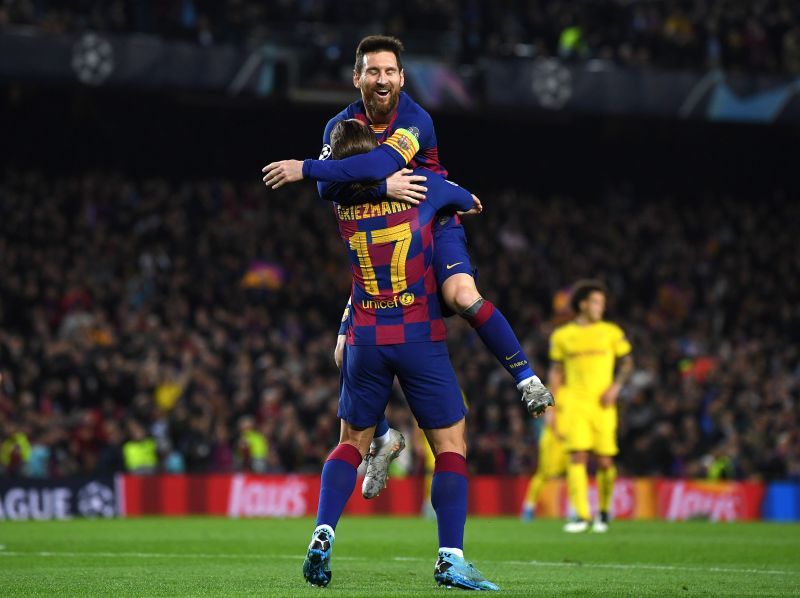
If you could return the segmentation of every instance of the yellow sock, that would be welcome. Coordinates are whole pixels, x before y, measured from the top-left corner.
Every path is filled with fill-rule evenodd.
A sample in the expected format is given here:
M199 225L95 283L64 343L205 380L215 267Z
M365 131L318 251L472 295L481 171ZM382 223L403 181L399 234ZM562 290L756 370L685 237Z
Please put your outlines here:
M610 510L613 494L614 483L617 475L616 466L612 466L606 469L598 469L597 474L598 497L599 509L602 512L608 513Z
M580 464L570 463L567 472L568 492L570 500L578 518L589 521L590 517L590 512L588 490L588 476L585 464Z
M537 471L537 473L532 476L527 489L524 503L526 506L535 507L538 500L538 497L547 480L545 476Z

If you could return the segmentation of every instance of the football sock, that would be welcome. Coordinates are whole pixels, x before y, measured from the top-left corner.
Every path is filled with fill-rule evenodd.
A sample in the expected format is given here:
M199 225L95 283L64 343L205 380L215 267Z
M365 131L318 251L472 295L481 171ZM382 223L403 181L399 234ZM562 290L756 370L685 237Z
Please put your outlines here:
M534 373L520 343L508 322L501 312L490 302L480 297L476 302L460 314L475 330L485 345L501 364L512 376L519 385L523 380L533 377Z
M525 497L524 506L534 508L538 500L538 497L547 480L545 476L537 471L531 479L529 483Z
M612 465L611 467L604 469L598 469L596 476L598 489L598 506L601 513L609 513L613 495L614 484L617 474L616 467Z
M578 518L587 521L590 519L590 512L588 492L588 476L585 464L580 464L570 463L567 471L568 493L572 505Z
M362 460L362 456L354 446L347 444L339 444L330 454L323 468L316 526L327 525L335 529L339 519L355 487L357 468Z
M389 438L389 426L385 416L383 416L380 421L376 424L372 444L374 448L382 446Z
M468 487L466 459L457 453L449 452L437 454L431 490L431 501L437 517L438 534L440 550L445 550L455 553L455 548L463 552L463 539L467 513L467 491Z

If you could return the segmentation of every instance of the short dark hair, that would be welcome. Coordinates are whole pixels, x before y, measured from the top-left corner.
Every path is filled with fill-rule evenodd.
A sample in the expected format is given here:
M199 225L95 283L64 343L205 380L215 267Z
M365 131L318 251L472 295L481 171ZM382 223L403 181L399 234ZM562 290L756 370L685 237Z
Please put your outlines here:
M359 121L355 119L345 119L340 121L335 124L330 134L331 148L331 155L333 159L338 160L354 155L368 152L378 146L378 142L372 129Z
M389 51L395 54L399 70L403 69L401 54L404 50L402 42L397 38L392 36L378 35L371 35L362 39L358 45L356 51L354 70L356 72L361 73L363 66L363 58L365 54L381 51Z
M600 280L588 279L586 280L581 280L576 282L573 288L570 300L570 306L575 313L579 313L580 309L580 303L587 299L593 292L599 292L607 296L607 288Z

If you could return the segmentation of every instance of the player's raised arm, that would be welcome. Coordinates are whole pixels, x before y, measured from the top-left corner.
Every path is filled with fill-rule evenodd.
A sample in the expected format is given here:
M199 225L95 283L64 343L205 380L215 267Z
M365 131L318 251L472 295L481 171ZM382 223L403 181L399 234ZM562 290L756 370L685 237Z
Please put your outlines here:
M398 129L391 137L378 147L367 153L353 156L342 160L304 160L302 168L302 176L320 181L343 182L379 181L407 165L419 148L419 143L412 133L404 129Z
M401 128L385 142L368 153L354 156L340 160L283 160L271 163L261 169L264 174L263 180L266 186L276 189L284 185L308 178L319 181L348 183L367 181L379 181L406 166L420 147L415 135Z

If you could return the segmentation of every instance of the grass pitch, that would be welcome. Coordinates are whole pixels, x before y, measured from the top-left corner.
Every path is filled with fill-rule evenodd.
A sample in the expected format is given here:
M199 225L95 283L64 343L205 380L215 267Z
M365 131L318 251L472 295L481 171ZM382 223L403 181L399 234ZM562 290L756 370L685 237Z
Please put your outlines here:
M309 587L302 579L301 565L313 525L312 520L234 520L202 518L177 519L79 520L64 522L2 522L0 528L0 596L58 596L110 595L145 596L321 596L320 591L335 596L449 596L460 591L437 589L432 574L437 545L435 523L420 519L344 517L339 525L332 564L333 581L326 590ZM466 555L508 595L532 596L800 596L800 525L639 522L614 522L609 534L572 536L562 533L560 521L537 521L527 525L510 518L470 519L467 524Z

